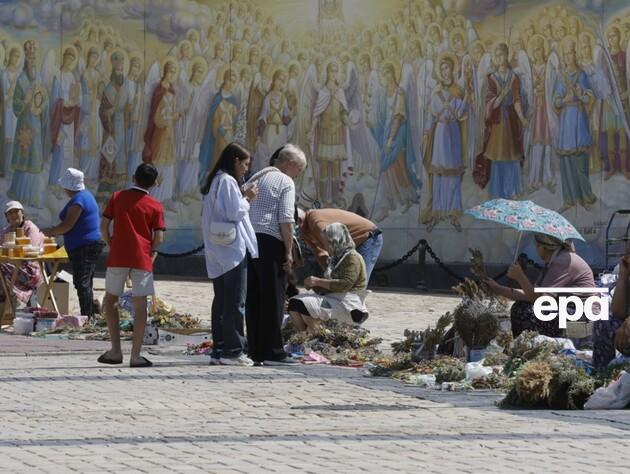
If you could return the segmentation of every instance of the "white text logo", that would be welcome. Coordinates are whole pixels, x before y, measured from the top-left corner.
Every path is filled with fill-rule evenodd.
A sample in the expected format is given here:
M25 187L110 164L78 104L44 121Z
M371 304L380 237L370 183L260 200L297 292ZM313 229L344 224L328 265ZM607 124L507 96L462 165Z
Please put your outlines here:
M559 328L566 329L567 325L567 321L578 321L585 314L589 321L609 320L609 301L608 296L609 290L606 288L534 288L535 293L544 293L545 295L539 297L535 300L533 310L536 317L542 321L551 321L558 317L559 319ZM570 305L575 307L575 312L569 315L568 308ZM569 295L556 297L550 295L550 293L559 294L565 293ZM591 294L584 300L576 294ZM598 313L595 313L594 309L599 309Z

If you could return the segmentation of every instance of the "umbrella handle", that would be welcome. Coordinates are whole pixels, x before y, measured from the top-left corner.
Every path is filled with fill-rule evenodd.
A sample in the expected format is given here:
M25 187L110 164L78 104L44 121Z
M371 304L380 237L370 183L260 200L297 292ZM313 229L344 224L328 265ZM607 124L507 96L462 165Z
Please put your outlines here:
M523 233L522 231L519 231L519 235L518 238L515 252L513 260L513 262L517 262L517 260L519 253L520 245Z

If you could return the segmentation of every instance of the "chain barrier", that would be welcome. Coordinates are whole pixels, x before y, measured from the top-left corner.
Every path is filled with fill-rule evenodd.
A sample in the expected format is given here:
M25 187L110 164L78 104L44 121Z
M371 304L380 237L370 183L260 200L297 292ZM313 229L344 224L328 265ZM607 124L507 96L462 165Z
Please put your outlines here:
M464 277L458 274L444 264L425 239L420 239L416 245L410 249L407 253L397 260L391 263L374 269L372 273L379 273L387 271L400 265L406 261L422 247L427 252L428 252L433 261L446 273L454 279L460 282L464 282ZM543 267L527 257L525 253L519 254L519 260L538 269L542 269ZM507 274L507 269L494 276L493 279L497 280L503 277Z
M196 254L204 249L204 245L203 244L198 247L190 251L185 252L181 253L170 253L162 252L158 251L157 254L162 257L169 258L179 258L191 256L195 254Z

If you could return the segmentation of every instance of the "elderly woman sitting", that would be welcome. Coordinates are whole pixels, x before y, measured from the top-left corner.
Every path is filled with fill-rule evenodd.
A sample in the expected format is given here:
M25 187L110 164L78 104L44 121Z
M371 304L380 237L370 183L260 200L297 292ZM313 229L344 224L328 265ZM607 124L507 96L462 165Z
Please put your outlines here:
M312 332L316 329L320 320L332 318L347 323L362 323L367 319L368 315L365 305L366 288L367 284L365 263L362 257L355 249L355 245L346 226L339 223L331 223L323 231L330 259L324 274L325 278L309 277L304 282L305 288L314 290L314 293L301 294L290 299L288 306L290 316L293 323L298 331L308 330Z
M39 246L43 244L44 236L33 222L25 218L22 204L17 201L11 201L6 204L5 211L5 217L8 224L2 231L0 235L0 242L3 242L6 234L10 232L15 232L19 228L23 228L25 237L30 237L32 245ZM18 301L24 304L28 303L34 290L41 284L42 280L41 270L35 262L31 262L25 261L20 265L14 285L12 289L13 295ZM1 263L0 269L6 280L10 281L14 271L15 265L11 263ZM8 296L3 294L2 299Z
M518 283L521 288L513 288L500 285L492 279L486 279L487 286L496 294L515 301L511 309L511 322L512 332L515 338L524 330L531 330L550 337L558 337L561 331L557 319L549 321L540 321L533 313L533 302L542 294L534 292L535 287L552 288L568 287L591 288L595 286L592 270L584 260L576 254L572 244L544 234L535 234L534 239L537 253L546 265L533 286L518 263L513 263L507 272L507 276ZM581 294L581 298L589 295Z

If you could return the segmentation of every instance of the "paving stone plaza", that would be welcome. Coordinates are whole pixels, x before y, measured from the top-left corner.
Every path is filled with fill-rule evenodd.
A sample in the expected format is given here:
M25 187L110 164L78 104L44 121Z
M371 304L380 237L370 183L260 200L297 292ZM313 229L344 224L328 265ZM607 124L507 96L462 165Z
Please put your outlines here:
M501 396L490 391L452 393L407 386L393 379L366 376L362 370L317 365L290 367L210 367L205 356L188 357L172 352L149 356L156 366L146 369L132 369L125 366L107 367L96 363L96 357L108 343L95 341L55 341L0 334L0 473L161 473L198 472L211 473L305 472L312 473L401 472L409 473L496 472L566 473L627 472L630 464L630 415L628 411L502 411L493 405ZM422 328L458 302L455 298L414 293L387 292L370 295L372 313L366 325L373 334L384 338L383 348L400 337L404 328ZM156 283L159 294L182 310L202 317L211 299L211 286L204 282L161 282Z

